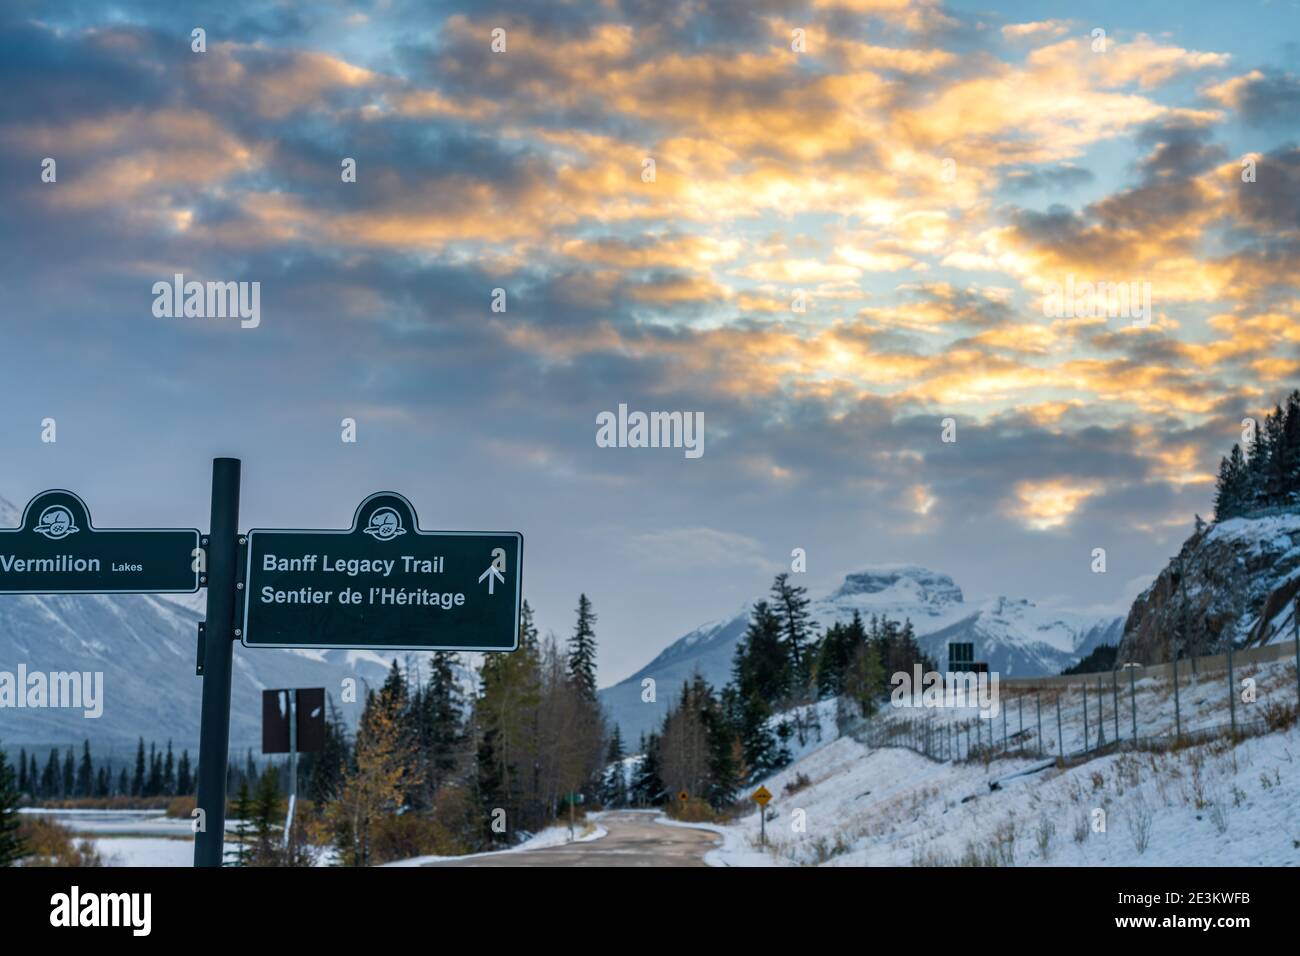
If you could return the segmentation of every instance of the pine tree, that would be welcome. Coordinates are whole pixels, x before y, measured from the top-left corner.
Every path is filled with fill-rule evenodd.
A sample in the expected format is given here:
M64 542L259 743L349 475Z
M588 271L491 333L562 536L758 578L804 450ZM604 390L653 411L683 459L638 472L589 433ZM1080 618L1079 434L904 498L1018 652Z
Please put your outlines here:
M57 798L59 794L60 778L59 761L56 749L51 749L50 755L41 777L41 796L47 799Z
M510 821L500 760L496 751L497 729L489 726L480 736L476 756L475 788L478 805L488 811L483 817L481 837L487 845L505 843L509 838L508 825ZM493 825L499 817L498 810L507 810L505 818L508 830L500 832Z
M183 750L178 762L177 773L176 794L183 796L195 795L195 781L193 780L191 764L187 748Z
M83 754L77 771L75 785L75 792L78 797L88 797L92 795L93 777L93 764L89 748L88 740L83 739Z
M575 631L568 643L568 658L569 674L580 694L588 700L595 701L597 685L596 678L596 644L594 628L596 618L590 601L584 593L580 595Z
M458 756L463 745L463 719L464 707L461 688L454 672L459 665L459 657L453 652L436 652L431 662L430 677L423 696L422 747L426 755L429 787L434 794L451 778L459 763Z
M232 812L237 822L235 826L236 846L235 850L227 850L226 855L233 854L233 859L227 864L240 867L248 865L252 850L251 845L254 833L253 806L246 780L241 780Z
M75 795L76 765L72 748L70 746L65 752L65 757L63 765L62 781L60 793L63 798L69 798Z
M710 689L705 685L696 691L701 697L702 716L708 743L708 766L709 778L704 797L714 809L720 810L733 804L740 781L735 738L727 724L720 705ZM697 678L702 685L703 678Z
M27 755L26 754L25 748L21 748L18 764L17 791L21 794L29 792Z
M792 681L791 691L801 698L809 683L813 663L810 645L815 641L808 607L810 603L804 587L790 585L787 572L777 575L771 590L773 609L780 623L781 634L790 662Z
M35 796L40 793L40 786L38 768L35 752L28 756L29 762L27 780L28 778L28 791L30 795Z
M144 744L142 736L139 740L135 764L135 771L130 791L133 796L142 796L145 790L146 780L145 775L146 769Z
M520 643L521 649L525 649L535 653L538 649L539 641L539 633L534 621L534 612L526 598L522 604L520 623Z
M122 796L129 795L130 789L126 768L122 768L119 774L117 786L117 794Z
M1282 499L1278 504L1293 504L1300 500L1300 391L1293 390L1287 398L1282 433L1282 443L1285 450L1286 465L1283 470L1282 485Z
M166 755L163 763L161 791L168 795L176 795L176 784L175 767L171 739L167 743Z
M1284 430L1285 424L1281 407L1275 405L1274 409L1265 419L1265 439L1268 452L1263 469L1263 505L1271 507L1284 503L1287 493L1287 483L1291 468L1290 453L1285 441Z
M345 770L349 761L349 752L346 726L341 715L333 703L332 696L327 696L325 735L322 751L315 756L309 777L308 792L311 799L318 803L327 803L335 798Z
M163 786L162 761L161 756L157 751L155 742L150 742L149 773L146 785L146 795L151 796L156 796L162 793Z
M279 774L274 765L269 765L261 777L253 803L254 847L249 858L250 865L272 866L277 864L279 857L278 825L280 818Z
M637 803L646 806L660 806L667 796L666 787L663 781L659 757L660 741L658 734L652 732L644 739L642 747L642 759L638 767L636 780L633 791Z
M606 754L606 769L601 794L601 802L608 807L624 806L627 801L627 789L624 763L625 755L619 726L615 723Z
M777 742L769 724L771 709L757 693L753 693L745 700L742 715L742 726L740 739L743 759L749 782L761 779L778 767Z
M15 866L23 855L23 845L18 836L19 822L18 810L20 797L17 788L15 774L9 765L6 752L0 747L0 867Z
M743 638L738 644L733 661L733 681L742 700L756 694L773 704L786 698L791 688L792 668L788 647L781 640L781 621L766 601L759 601L753 606L750 622Z

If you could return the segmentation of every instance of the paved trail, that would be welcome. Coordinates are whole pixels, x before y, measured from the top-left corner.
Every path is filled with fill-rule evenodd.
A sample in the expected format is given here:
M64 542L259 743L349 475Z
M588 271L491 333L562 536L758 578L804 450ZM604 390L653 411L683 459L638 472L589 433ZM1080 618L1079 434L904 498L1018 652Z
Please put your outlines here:
M609 833L599 840L527 851L493 854L428 864L432 866L547 867L553 866L636 867L667 866L704 866L703 858L706 852L720 843L721 837L708 831L655 824L656 812L620 811L603 815L598 821Z

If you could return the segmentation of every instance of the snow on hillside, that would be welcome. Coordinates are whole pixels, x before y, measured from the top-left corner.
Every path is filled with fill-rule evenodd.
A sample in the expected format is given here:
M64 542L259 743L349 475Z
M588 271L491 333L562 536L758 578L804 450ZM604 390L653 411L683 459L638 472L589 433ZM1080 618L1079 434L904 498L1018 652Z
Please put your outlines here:
M1070 766L1027 773L1043 763L1030 756L966 762L938 762L904 748L872 748L851 737L835 734L762 783L776 796L768 809L768 849L759 850L757 813L750 813L735 824L710 828L724 835L724 845L707 858L714 865L1053 865L1080 866L1214 865L1219 866L1300 865L1300 823L1293 811L1300 788L1300 733L1294 723L1285 729L1246 739L1233 746L1223 737L1169 752L1118 751ZM1209 726L1227 717L1223 681L1206 677L1185 689L1180 701L1186 726ZM1290 664L1260 665L1255 676L1263 692L1254 707L1295 704L1295 671ZM1063 709L1064 737L1078 741L1083 734L1081 709ZM1169 688L1145 687L1150 712Z
M1056 673L1078 661L1101 643L1117 643L1124 623L1122 617L1109 618L1038 606L1028 600L997 597L976 605L966 603L961 589L950 576L914 565L871 567L847 574L837 589L812 601L809 611L820 632L833 623L849 621L856 611L867 621L873 615L912 622L922 648L942 666L949 641L973 641L977 658L1005 676L1028 676ZM696 671L717 688L729 681L735 648L745 632L749 613L748 604L732 617L697 628L670 645L646 666L622 682L600 692L602 702L629 742L655 727L664 716L669 702ZM644 702L642 682L648 677L656 681L656 701Z

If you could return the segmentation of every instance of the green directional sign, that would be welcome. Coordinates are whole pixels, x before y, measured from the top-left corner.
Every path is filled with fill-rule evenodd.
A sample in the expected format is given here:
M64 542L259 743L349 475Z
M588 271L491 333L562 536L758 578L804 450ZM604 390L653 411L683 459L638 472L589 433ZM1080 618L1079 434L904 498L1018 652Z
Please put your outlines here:
M517 532L421 531L411 502L394 492L369 496L357 509L351 530L255 530L248 532L243 579L244 613L240 638L248 647L347 648L422 650L507 651L518 648L523 537Z
M201 534L195 529L95 529L87 505L78 495L66 490L49 490L37 495L26 507L18 529L0 529L0 594L193 593L201 586Z

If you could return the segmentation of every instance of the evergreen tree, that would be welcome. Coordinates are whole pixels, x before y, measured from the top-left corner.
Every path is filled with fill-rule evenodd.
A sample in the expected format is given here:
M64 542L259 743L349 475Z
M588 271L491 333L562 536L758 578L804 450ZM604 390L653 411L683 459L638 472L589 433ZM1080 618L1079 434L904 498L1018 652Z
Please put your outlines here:
M40 786L37 762L34 751L28 758L29 762L27 780L28 778L28 792L34 796L40 794Z
M488 811L483 817L481 837L488 845L506 842L509 838L508 830L499 833L495 825L500 817L497 810L506 810L506 796L501 764L496 748L498 732L495 727L487 727L481 735L476 754L476 770L475 783L477 803ZM508 810L504 821L509 824Z
M726 721L719 703L707 685L703 688L702 701L702 715L708 743L708 761L709 779L704 796L714 809L721 810L735 802L736 791L740 783L736 741Z
M633 794L637 803L644 806L661 806L667 796L666 787L662 778L659 758L660 740L658 734L652 732L643 740L642 751L643 757L638 767L636 779L633 789Z
M820 697L825 700L843 693L850 668L857 648L866 643L866 632L859 613L855 610L852 620L846 624L834 624L829 627L820 645L816 673L816 683Z
M738 644L733 661L733 682L742 701L755 694L773 705L786 698L791 688L792 676L792 665L788 647L781 640L781 621L766 601L759 601L754 606L746 633Z
M455 652L435 652L431 664L430 677L423 694L422 707L423 714L421 743L427 762L429 787L434 794L443 787L457 769L464 736L462 691L456 676L459 659Z
M261 776L253 802L253 848L249 858L250 865L276 865L279 858L279 839L278 835L280 816L279 774L274 765L269 765Z
M804 587L790 585L787 572L776 576L771 592L773 609L780 623L780 630L790 662L792 689L798 697L802 697L809 684L813 663L811 646L815 640L808 608L810 603Z
M156 744L151 740L149 760L149 773L146 785L146 795L151 796L156 796L162 793L163 787L162 759L156 748Z
M1288 483L1292 467L1291 456L1291 449L1287 447L1285 436L1285 423L1281 407L1277 405L1267 417L1265 423L1266 443L1268 450L1267 459L1264 463L1262 488L1265 506L1272 507L1285 503L1289 492Z
M590 601L584 593L580 595L575 631L568 644L568 663L570 676L581 695L592 702L596 699L596 644L594 628L596 618Z
M16 865L23 854L23 847L18 835L19 823L19 796L15 775L9 764L6 752L0 748L0 867Z
M342 717L332 701L332 696L327 696L325 735L322 751L315 756L309 777L308 792L311 799L318 803L325 803L335 798L349 759L347 729Z
M130 793L134 796L142 796L145 791L146 779L145 775L146 771L144 743L142 736L139 739L135 764L135 773L132 780Z
M539 633L534 621L534 612L526 598L522 604L520 623L520 648L536 653L539 647Z
M130 794L130 786L126 769L122 768L120 771L117 786L117 794L124 796Z
M162 770L161 792L170 795L176 795L176 785L175 766L172 745L170 738L167 743L167 748Z
M83 739L83 754L77 770L75 785L75 792L77 797L88 797L92 795L93 777L93 764L89 748L88 740Z
M1300 390L1293 390L1287 399L1282 437L1285 448L1288 465L1283 483L1284 492L1281 504L1294 504L1300 501Z
M178 761L177 771L176 794L183 796L194 795L196 787L192 774L191 763L187 749L183 749L182 753Z
M233 811L236 822L235 829L236 845L235 849L226 851L227 856L233 854L233 858L227 864L239 867L247 866L252 853L252 843L254 831L254 811L253 804L246 781L241 779Z
M772 710L757 693L753 693L745 700L742 717L742 727L740 740L743 760L748 780L753 781L765 777L781 765L777 757L777 741L769 725Z
M25 748L21 748L18 765L17 789L20 794L29 792L28 773L28 763Z
M56 749L51 749L50 755L41 777L41 797L48 799L58 797L60 785L60 774L58 754Z
M98 798L108 797L110 795L111 781L111 769L105 766L101 766L97 771L94 788L94 796Z
M624 763L625 755L619 726L615 723L606 754L606 769L601 792L601 803L608 807L617 807L625 805L627 801L627 787Z
M72 748L70 746L65 752L60 793L62 797L66 799L75 795L76 765Z

